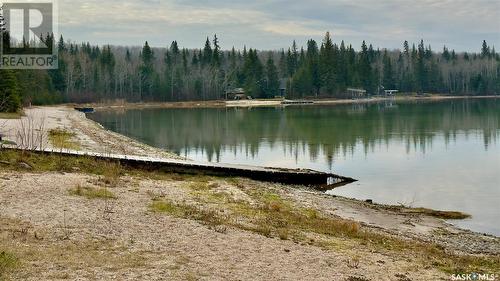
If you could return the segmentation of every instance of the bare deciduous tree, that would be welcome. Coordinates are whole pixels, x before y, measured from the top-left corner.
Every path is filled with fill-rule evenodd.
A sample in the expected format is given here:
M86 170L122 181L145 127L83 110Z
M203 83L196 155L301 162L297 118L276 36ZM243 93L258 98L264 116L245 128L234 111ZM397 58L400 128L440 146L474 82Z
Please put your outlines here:
M45 125L45 116L41 117L37 121L33 116L29 115L25 118L21 118L19 121L19 126L16 135L17 144L17 148L24 150L44 150L47 139Z

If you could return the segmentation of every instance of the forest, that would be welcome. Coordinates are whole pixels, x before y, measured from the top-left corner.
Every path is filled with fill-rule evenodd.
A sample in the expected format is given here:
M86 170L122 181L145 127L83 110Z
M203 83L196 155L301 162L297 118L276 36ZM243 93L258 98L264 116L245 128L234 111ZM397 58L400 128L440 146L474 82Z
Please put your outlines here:
M53 35L47 35L43 43L58 49L59 68L52 70L12 70L0 69L0 111L9 112L17 111L22 105L37 104L100 102L120 100L130 102L153 102L224 99L226 90L243 87L246 94L256 98L272 98L280 95L280 88L286 88L285 98L351 98L345 93L348 87L365 89L369 95L377 95L384 89L396 89L403 93L435 93L451 95L494 95L500 93L500 55L484 41L478 44L478 52L457 52L444 46L438 53L422 40L414 45L405 40L401 49L392 50L376 48L364 42L358 49L342 41L336 44L328 31L322 41L308 40L303 47L294 42L286 49L266 51L250 48L222 50L217 35L206 39L202 49L184 49L175 41L165 48L153 48L146 42L141 46L131 47L106 45L102 46L67 41L61 36L56 40ZM7 32L3 32L2 38L4 46L10 44Z

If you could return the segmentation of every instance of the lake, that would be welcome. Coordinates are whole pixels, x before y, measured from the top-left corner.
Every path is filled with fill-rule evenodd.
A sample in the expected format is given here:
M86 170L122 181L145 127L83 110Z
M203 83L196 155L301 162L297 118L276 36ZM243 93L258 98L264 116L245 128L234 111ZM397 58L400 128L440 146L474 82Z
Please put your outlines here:
M399 102L386 101L380 103L321 106L317 105L280 107L242 108L148 109L138 109L122 111L99 111L87 116L109 129L151 145L169 150L194 160L295 168L307 168L334 173L355 178L358 182L327 191L332 194L362 199L371 199L377 203L400 204L444 210L455 210L472 214L472 219L451 222L458 226L500 236L500 192L500 99L457 99L455 100Z

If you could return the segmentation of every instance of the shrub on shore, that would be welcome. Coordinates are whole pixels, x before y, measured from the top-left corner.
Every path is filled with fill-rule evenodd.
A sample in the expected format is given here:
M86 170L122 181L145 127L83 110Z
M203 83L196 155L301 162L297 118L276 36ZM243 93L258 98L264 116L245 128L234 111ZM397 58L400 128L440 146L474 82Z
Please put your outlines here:
M115 194L114 194L106 188L83 187L81 185L79 185L74 188L70 189L69 192L70 195L79 196L83 196L89 199L115 199L117 198Z
M48 133L48 137L50 141L56 148L67 149L77 150L80 148L79 144L72 140L72 139L75 135L76 134L63 129L51 129Z

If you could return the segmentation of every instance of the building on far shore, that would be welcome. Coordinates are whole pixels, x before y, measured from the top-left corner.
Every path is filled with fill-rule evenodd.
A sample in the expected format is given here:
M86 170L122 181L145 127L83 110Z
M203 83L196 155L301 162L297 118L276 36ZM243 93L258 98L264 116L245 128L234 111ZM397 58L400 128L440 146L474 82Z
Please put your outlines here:
M400 91L396 90L384 90L385 96L393 96Z
M347 88L347 94L353 98L354 99L358 98L362 98L366 96L367 91L363 89L355 88Z
M393 89L387 89L382 85L381 84L378 88L378 94L380 95L384 94L383 95L387 97L391 96L395 96L395 94L399 92L399 90Z
M242 88L233 88L225 91L225 96L223 97L227 100L240 100L249 99L249 96L247 96L244 89Z

